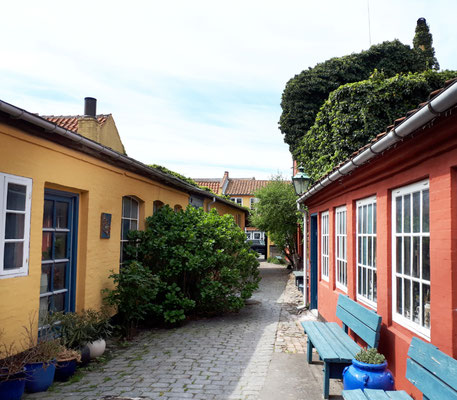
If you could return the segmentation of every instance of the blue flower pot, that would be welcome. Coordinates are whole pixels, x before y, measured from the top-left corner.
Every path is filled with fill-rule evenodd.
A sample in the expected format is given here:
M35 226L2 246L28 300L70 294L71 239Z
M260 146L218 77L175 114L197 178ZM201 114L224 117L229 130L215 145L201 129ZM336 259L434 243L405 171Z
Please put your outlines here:
M56 381L60 381L63 382L68 380L75 372L77 364L76 359L72 359L74 360L64 361L58 361L56 365L55 378Z
M0 370L0 399L5 400L20 400L24 392L25 384L25 375L23 372L9 376L3 375Z
M54 361L47 363L39 362L41 363L30 363L25 366L26 370L26 378L25 391L32 393L46 391L52 384L54 379L55 371L56 367Z
M369 364L357 361L353 358L352 363L353 364L343 370L343 382L344 390L362 389L363 390L367 388L371 389L394 390L394 380L392 374L387 368L387 361L385 361L381 364Z

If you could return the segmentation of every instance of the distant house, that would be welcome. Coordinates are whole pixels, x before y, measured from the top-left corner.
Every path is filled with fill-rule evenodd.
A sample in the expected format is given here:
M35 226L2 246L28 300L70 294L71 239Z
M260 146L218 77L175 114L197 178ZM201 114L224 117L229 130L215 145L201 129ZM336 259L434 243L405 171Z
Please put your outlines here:
M201 186L208 187L215 193L220 195L229 196L231 201L238 205L251 209L253 209L254 205L257 200L254 195L255 191L267 185L271 181L267 180L256 180L255 177L249 178L230 178L227 170L222 178L193 178L195 182ZM265 232L251 226L246 226L245 231L248 239L256 239L263 240L267 239L267 257L269 257L271 249L270 248L272 244Z
M42 318L49 310L62 311L78 311L89 308L100 308L102 301L100 290L113 284L108 277L112 270L118 271L124 259L124 248L129 230L144 229L146 217L166 203L177 211L189 206L202 207L207 210L215 207L220 214L231 214L240 227L244 230L247 213L245 209L175 177L126 156L111 116L96 116L95 110L81 118L71 117L62 118L52 117L43 118L0 100L0 329L6 335L1 339L7 345L21 336L22 328L33 314ZM75 131L87 133L81 126L90 121L104 145Z
M432 343L452 357L457 358L457 79L447 83L445 88L430 94L429 100L390 127L311 187L298 201L308 207L309 217L304 220L310 238L304 248L310 267L308 272L310 284L308 295L311 309L317 309L321 317L329 321L338 321L335 315L338 294L345 294L382 316L382 328L380 338L380 351L386 355L389 365L395 376L397 389L404 389L420 399L420 394L405 377L407 353L412 336L417 336Z

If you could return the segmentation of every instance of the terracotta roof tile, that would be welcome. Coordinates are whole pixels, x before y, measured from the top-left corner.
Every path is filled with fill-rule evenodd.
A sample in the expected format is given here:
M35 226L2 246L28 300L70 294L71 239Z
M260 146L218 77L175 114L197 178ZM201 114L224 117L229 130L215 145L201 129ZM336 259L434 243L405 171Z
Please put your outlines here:
M238 178L230 178L229 183L225 192L226 195L253 195L255 191L271 182L272 181L266 180L256 180L251 178L247 179Z
M78 120L84 117L80 115L70 116L56 116L50 115L52 116L40 116L43 118L58 125L63 128L76 132L78 131ZM103 115L102 113L101 115L97 115L97 119L100 125L103 125L111 114Z
M220 188L220 180L206 180L194 179L195 182L200 186L207 187L213 191L214 193L218 193L218 192Z

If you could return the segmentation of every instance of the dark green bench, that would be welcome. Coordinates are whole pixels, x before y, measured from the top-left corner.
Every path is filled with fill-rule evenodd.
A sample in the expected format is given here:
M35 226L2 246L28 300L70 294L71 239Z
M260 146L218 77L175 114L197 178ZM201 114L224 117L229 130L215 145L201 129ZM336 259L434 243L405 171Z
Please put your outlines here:
M336 315L343 323L343 329L335 322L305 321L301 323L308 337L307 346L307 359L308 363L312 363L312 351L315 347L320 358L324 363L324 375L323 394L326 400L329 396L329 387L330 379L342 379L342 373L344 368L351 364L352 360L361 347L348 335L348 327L355 333L366 343L368 347L377 347L379 340L381 321L381 316L350 299L349 297L340 294L337 305Z
M411 342L408 354L406 378L417 388L423 393L423 400L457 400L457 360L456 360L441 352L438 348L431 344L414 337ZM344 400L413 400L405 391L387 391L366 389L363 391L359 389L357 390L347 390L343 391Z

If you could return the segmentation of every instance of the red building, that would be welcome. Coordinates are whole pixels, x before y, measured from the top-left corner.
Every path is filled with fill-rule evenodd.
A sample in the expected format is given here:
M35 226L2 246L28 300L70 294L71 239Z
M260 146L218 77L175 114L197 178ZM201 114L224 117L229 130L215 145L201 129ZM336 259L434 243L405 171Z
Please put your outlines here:
M396 380L396 387L422 397L405 378L407 351L412 337L416 336L429 341L454 358L457 356L457 80L452 80L442 89L431 94L430 100L397 121L367 145L311 187L298 201L309 207L305 225L309 233L309 242L305 249L308 266L310 308L317 309L321 317L328 321L337 321L335 312L338 295L342 292L383 317L379 349L385 355Z

